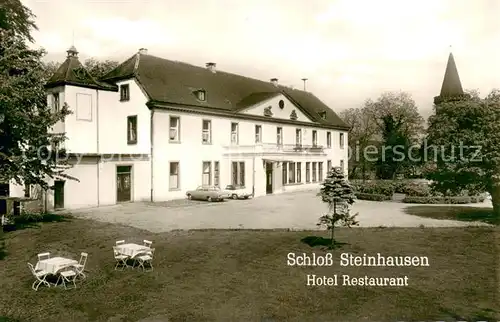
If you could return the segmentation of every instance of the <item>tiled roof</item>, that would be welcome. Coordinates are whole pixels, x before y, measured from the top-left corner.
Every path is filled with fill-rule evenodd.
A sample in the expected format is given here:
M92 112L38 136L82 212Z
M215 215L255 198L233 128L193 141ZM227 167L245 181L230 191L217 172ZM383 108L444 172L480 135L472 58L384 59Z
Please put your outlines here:
M150 55L137 53L106 75L101 79L108 82L135 77L153 102L208 108L217 111L223 111L236 113L242 109L279 94L283 94L294 103L315 122L327 126L347 129L348 127L338 116L338 115L314 95L308 92L281 86L276 86L272 83L221 71L213 72L207 68L196 66L181 62L168 60ZM206 90L206 101L200 101L193 93L201 89ZM324 113L325 117L320 116Z
M78 59L76 49L72 46L68 51L68 58L61 64L57 70L47 82L44 87L49 88L64 85L73 85L106 90L117 90L117 86L99 81L93 78L84 67Z

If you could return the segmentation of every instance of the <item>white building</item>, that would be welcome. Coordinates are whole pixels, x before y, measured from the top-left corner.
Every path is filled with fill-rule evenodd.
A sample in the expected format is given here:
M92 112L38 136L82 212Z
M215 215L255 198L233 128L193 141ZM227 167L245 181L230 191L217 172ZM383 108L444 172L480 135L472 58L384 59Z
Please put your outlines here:
M278 85L277 78L267 82L215 70L215 63L210 63L204 68L148 55L146 50L142 49L100 80L93 79L79 62L76 49L72 47L68 51L68 57L46 85L49 103L56 110L66 101L73 113L54 127L53 131L66 133L67 141L63 144L74 166L66 172L80 181L57 180L47 199L49 207L72 209L114 204L131 201L163 201L186 197L185 192L203 184L225 186L229 184L241 184L252 190L255 196L317 187L331 166L348 167L347 126L334 112L311 93ZM11 195L24 195L23 187L11 186Z

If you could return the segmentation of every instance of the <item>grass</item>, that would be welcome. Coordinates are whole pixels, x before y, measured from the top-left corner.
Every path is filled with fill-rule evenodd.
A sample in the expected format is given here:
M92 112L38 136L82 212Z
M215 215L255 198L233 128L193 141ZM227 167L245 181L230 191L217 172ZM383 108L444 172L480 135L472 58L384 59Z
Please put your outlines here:
M296 232L262 231L222 231L218 230L179 232L155 234L129 227L80 219L66 219L6 233L4 238L7 255L0 263L0 320L21 321L138 321L149 317L164 321L300 321L465 320L491 320L499 315L493 309L498 305L498 250L494 247L497 228L486 227L466 228L410 228L337 229L336 238L345 244L334 252L334 267L289 267L286 260L288 252L325 254L321 246L314 247L308 246L329 237L327 233ZM32 278L25 262L36 262L36 253L49 251L54 255L77 258L82 250L89 253L87 279L79 284L77 290L41 287L37 293L31 289ZM155 268L154 272L143 272L135 270L115 271L111 247L118 238L140 243L143 239L152 240L156 249ZM326 275L345 274L356 276L409 276L409 287L318 287L306 286L306 274ZM429 257L430 267L339 267L339 256L342 251L356 254L413 255Z
M494 225L500 225L500 217L495 217L491 208L456 206L429 206L425 205L423 206L413 206L405 208L405 213L412 215L436 219L442 219L464 221L471 222L478 221Z

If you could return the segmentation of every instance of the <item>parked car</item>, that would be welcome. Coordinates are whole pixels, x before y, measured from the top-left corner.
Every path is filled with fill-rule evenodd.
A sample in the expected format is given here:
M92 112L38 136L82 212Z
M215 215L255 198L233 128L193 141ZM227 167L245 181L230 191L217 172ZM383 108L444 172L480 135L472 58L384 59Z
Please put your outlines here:
M237 199L247 199L253 195L251 191L242 186L234 185L227 185L225 189L229 193L231 198L236 200Z
M186 192L187 198L191 200L196 200L217 201L222 201L226 199L230 198L230 194L226 191L221 190L219 187L213 186L198 186L195 190L191 190Z

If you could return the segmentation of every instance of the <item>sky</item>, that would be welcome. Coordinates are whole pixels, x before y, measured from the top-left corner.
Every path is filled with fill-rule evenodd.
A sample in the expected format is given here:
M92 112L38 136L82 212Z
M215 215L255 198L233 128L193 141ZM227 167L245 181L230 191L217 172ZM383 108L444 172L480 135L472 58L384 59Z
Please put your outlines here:
M66 55L65 51L74 43L82 60L90 57L123 61L137 52L139 48L148 48L148 54L201 66L208 62L216 62L217 69L263 80L278 78L280 84L302 89L304 85L302 78L307 78L306 89L317 96L335 111L361 106L367 98L375 99L384 91L405 91L411 94L424 117L431 113L433 97L439 93L449 52L453 52L464 89L476 89L485 95L492 89L500 86L500 0L376 0L154 0L105 1L87 0L22 0L23 4L30 8L37 17L36 22L40 30L33 33L35 45L47 49L46 60L64 61Z

